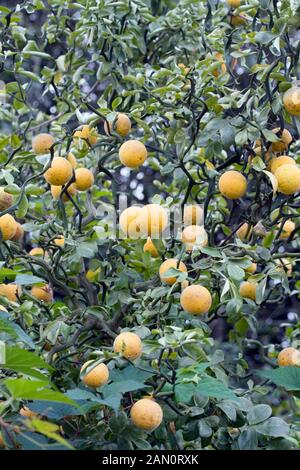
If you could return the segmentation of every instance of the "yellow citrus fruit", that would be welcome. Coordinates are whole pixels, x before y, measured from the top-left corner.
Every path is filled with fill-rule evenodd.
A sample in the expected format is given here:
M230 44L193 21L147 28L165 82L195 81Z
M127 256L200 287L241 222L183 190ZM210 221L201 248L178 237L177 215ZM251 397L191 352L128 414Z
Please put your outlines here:
M187 251L191 251L194 249L207 246L208 242L208 236L203 226L195 225L190 225L183 230L182 235L182 242L185 244Z
M108 382L109 376L109 370L107 366L103 363L101 363L96 366L89 372L82 379L84 383L90 387L95 388L99 387L103 385ZM94 362L93 360L90 360L83 364L83 365L80 372L84 372L84 371L90 364Z
M244 196L247 190L247 180L242 174L237 171L233 170L229 170L222 175L219 180L219 189L222 195L229 199L236 199L240 198Z
M91 188L94 183L94 177L93 173L88 169L86 168L80 168L75 170L75 183L77 190L81 191L85 191Z
M281 155L283 156L276 157L271 159L269 163L269 168L274 175L278 168L286 164L296 165L296 163L293 158L290 157L285 155Z
M276 170L275 175L277 179L278 183L278 190L282 193L286 195L292 195L300 190L300 168L292 164L286 164L281 166Z
M150 237L148 237L147 240L144 245L143 250L145 252L149 252L152 257L157 257L158 255L158 251Z
M73 136L75 140L79 138L84 140L88 142L91 145L95 145L97 142L98 138L96 129L88 127L90 126L88 125L83 125L82 127L73 134Z
M75 156L70 152L69 154L68 152L67 159L71 165L73 169L76 169L77 165L77 161Z
M6 214L0 217L0 229L2 236L2 240L7 240L11 239L15 236L17 229L17 223L13 217L10 214Z
M29 251L29 255L32 256L44 256L45 254L45 252L43 248L40 247L36 247L34 248Z
M190 285L183 290L180 297L180 302L183 309L188 313L196 315L202 315L206 313L210 310L212 303L212 298L210 293L207 288L200 285Z
M256 272L257 268L257 264L253 262L252 262L250 266L249 266L244 270L248 273L253 274Z
M113 123L109 122L107 127L107 122L105 122L104 127L105 132L109 135L112 131L113 131L117 132L120 136L124 137L127 136L131 129L131 122L129 118L126 114L122 113L117 113L117 117L115 121Z
M42 133L35 136L32 140L32 149L34 153L39 154L44 154L50 151L50 149L54 143L54 139L50 134L46 133Z
M120 227L122 231L127 237L132 238L138 238L140 235L139 214L140 214L141 208L137 206L131 206L123 211L120 216L119 223Z
M65 238L62 236L58 236L60 237L56 238L53 240L55 245L56 245L63 248L65 244Z
M12 284L0 284L0 296L6 297L9 300L14 302L18 302L18 297L20 297L22 292L21 291L21 287L15 284L11 283Z
M233 8L238 8L241 4L241 0L226 0L228 5Z
M215 55L216 60L220 62L220 67L217 67L219 68L213 70L213 72L212 72L215 77L218 77L220 74L220 70L221 72L221 74L225 74L227 70L226 64L224 60L224 58L222 54L218 52L216 52Z
M242 25L246 23L246 17L242 14L238 14L240 15L231 15L230 18L231 25L237 27Z
M293 86L284 93L283 99L283 103L285 108L288 113L295 116L299 116L300 114L300 87L295 85L296 86Z
M31 290L31 295L39 300L43 302L52 302L53 300L53 292L49 285L44 284L43 286L33 286Z
M241 296L255 301L256 299L256 294L257 284L249 281L246 281L242 283L239 290Z
M119 150L119 158L122 164L129 168L137 168L145 162L148 153L146 148L144 144L137 140L128 140L122 144Z
M202 207L198 205L188 205L184 207L183 217L184 225L185 227L193 225L202 225L203 221L203 217L204 213Z
M279 354L277 359L279 367L280 366L300 366L300 351L292 347L288 347L288 348L283 349Z
M293 232L296 226L294 222L292 220L288 220L284 223L280 236L281 239L285 239L289 237L291 233L292 232ZM281 223L280 222L277 226L280 230L281 224Z
M149 236L153 238L158 238L166 228L168 223L168 213L163 207L158 204L149 204L142 207L139 213L138 220L139 225L142 236Z
M142 353L142 342L139 336L134 333L130 332L123 332L118 335L115 339L113 345L114 352L119 353L124 357L130 360L134 360L140 357Z
M137 428L149 431L152 431L158 427L161 423L163 419L163 412L161 407L158 403L153 400L149 398L143 398L134 403L131 409L130 413L131 419L133 423Z
M182 70L183 74L186 75L189 73L190 69L191 68L187 67L184 63L178 63L178 67Z
M248 239L251 234L252 230L251 226L250 229L248 223L244 223L236 232L237 237L241 240L243 240L247 237Z
M24 230L22 226L19 222L16 222L16 226L17 224L15 235L10 239L13 241L19 241L23 238L24 234Z
M161 281L169 285L173 285L176 281L176 277L170 276L172 277L166 277L164 276L167 271L172 268L177 269L182 272L187 272L187 269L184 263L180 261L179 263L178 260L174 258L170 259L168 259L164 261L161 265L159 269L159 274Z
M76 183L73 183L69 185L67 190L63 192L62 201L66 202L69 201L68 195L72 197L77 193ZM62 192L63 187L61 186L56 186L52 185L50 189L51 189L51 193L54 199L59 199Z
M70 180L72 176L73 170L72 166L68 160L62 157L54 157L51 163L50 168L43 174L47 182L52 185L58 186L66 184Z
M0 188L0 212L5 210L12 206L13 202L13 196L10 194L6 192L5 192L3 188Z
M38 413L35 412L29 409L28 407L24 406L23 406L20 410L19 412L21 416L31 419L36 418L39 416Z
M291 134L290 133L287 129L283 129L281 133L280 128L276 128L272 130L277 136L280 140L271 143L271 150L276 153L281 152L287 149L291 143L293 139Z

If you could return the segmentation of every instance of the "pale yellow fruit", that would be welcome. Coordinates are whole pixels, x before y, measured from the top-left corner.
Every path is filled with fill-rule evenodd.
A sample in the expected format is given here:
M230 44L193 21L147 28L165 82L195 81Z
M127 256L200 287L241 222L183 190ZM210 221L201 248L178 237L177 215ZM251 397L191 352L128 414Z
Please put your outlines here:
M50 185L59 186L66 184L70 180L72 176L73 170L71 163L66 159L62 157L54 157L51 163L50 167L44 174L45 179Z
M0 284L0 296L6 297L9 300L14 302L18 302L18 297L20 297L22 293L21 291L21 287L15 284L11 283L12 284Z
M78 191L85 191L89 189L93 186L94 182L94 176L92 172L89 169L85 168L80 168L75 170L75 184Z
M181 291L182 291L187 287L189 286L189 281L187 280L185 280L181 282Z
M294 86L293 86L284 93L283 99L283 103L285 108L288 113L295 116L299 116L300 114L300 87L296 85Z
M239 290L241 296L255 301L256 299L256 294L257 284L252 282L246 281L242 283Z
M238 27L244 25L246 23L246 19L245 15L241 14L237 15L231 15L230 18L230 22L232 26Z
M202 207L198 205L188 205L184 207L183 219L185 227L193 225L202 225L203 223L203 217L204 213Z
M3 188L0 188L0 212L1 212L7 209L12 206L13 202L13 196L10 194L6 192L5 192Z
M257 264L253 262L252 263L252 264L245 269L246 272L252 274L254 274L255 273L257 269Z
M151 399L147 398L142 398L135 403L132 407L130 413L131 419L133 423L137 428L148 431L152 431L158 427L161 423L163 419L163 412L161 407L158 403Z
M82 379L84 383L90 387L95 388L99 387L107 383L107 382L109 378L109 370L107 366L103 363L101 363L96 366L89 372ZM83 364L83 365L81 369L81 373L93 362L95 361L91 360L90 360Z
M247 180L242 174L237 171L233 170L229 170L222 175L219 180L219 189L222 195L229 199L236 199L240 198L244 196L247 190Z
M212 297L208 289L200 285L190 285L183 290L180 297L180 302L182 307L187 313L197 315L202 315L206 313L210 310L212 303Z
M190 69L191 68L187 67L184 63L178 63L178 67L182 70L183 74L186 75L189 73Z
M56 245L63 248L65 244L65 238L62 236L58 236L60 237L56 238L53 240L55 245Z
M134 333L130 332L123 332L116 337L114 341L113 346L114 352L119 353L125 358L130 360L134 360L140 357L142 353L142 342L139 336Z
M63 192L62 201L66 202L69 201L68 195L72 197L77 193L76 183L73 183L69 185L67 190ZM59 199L61 195L63 186L51 186L51 193L54 199Z
M24 230L22 226L19 222L16 222L16 226L17 224L15 235L10 239L13 241L18 241L22 240L22 239L24 235Z
M164 261L161 265L159 269L159 274L161 281L169 285L173 285L176 281L176 277L165 277L165 273L170 269L172 268L177 269L182 272L187 272L187 269L185 265L182 261L178 262L178 260L174 258L170 259L168 259Z
M157 257L158 255L158 251L150 237L148 237L147 240L144 245L143 250L145 252L149 252L152 257Z
M194 225L190 225L183 230L182 235L182 242L185 244L187 251L191 251L195 249L207 246L208 242L208 236L203 226Z
M95 145L97 142L98 138L96 129L88 127L90 126L88 125L83 125L80 130L75 131L73 135L73 138L75 138L75 143L77 139L82 139L86 141L91 145Z
M287 129L283 129L282 133L280 132L280 128L276 128L272 130L277 136L280 140L276 142L272 142L271 145L271 150L276 153L281 152L287 149L291 143L293 139L291 134L290 133Z
M296 226L294 222L291 220L287 220L284 224L282 228L282 230L280 234L280 239L287 239L294 230ZM280 230L281 224L281 223L280 222L277 226Z
M292 347L290 347L283 349L279 354L277 360L278 364L280 367L285 366L300 366L300 351Z
M120 228L125 235L129 238L137 239L140 235L139 214L140 214L141 208L137 206L131 206L123 211L120 216L119 223Z
M119 158L122 164L129 168L136 168L143 164L147 157L148 153L146 148L144 144L137 140L128 140L122 144L119 150Z
M138 220L140 228L141 234L144 236L149 236L154 239L160 237L160 236L167 226L168 222L168 213L163 207L158 204L149 204L142 207L139 213Z
M126 114L122 113L117 113L117 117L115 121L113 123L109 122L108 123L108 127L106 122L105 121L104 128L105 132L109 135L112 131L114 131L123 137L127 136L131 129L131 122L129 118Z
M12 239L15 235L17 230L17 223L13 217L9 214L6 214L0 217L0 229L2 236L3 241Z
M76 169L77 165L77 161L75 156L70 152L69 154L68 152L67 159L71 165L73 169Z
M283 155L276 158L272 158L269 164L269 168L274 175L278 168L286 164L296 165L296 163L293 158Z
M28 407L24 406L20 409L19 414L22 416L31 419L37 418L39 416L38 413L35 412L29 409Z
M29 255L32 256L41 256L41 257L45 255L45 252L43 248L39 247L36 247L34 248L29 251Z
M299 167L292 164L285 164L278 168L275 173L275 177L277 178L278 184L278 190L286 195L292 195L300 190L300 171Z
M47 133L42 133L35 136L32 140L32 149L34 153L39 154L44 154L49 152L51 147L54 143L54 137Z
M245 240L245 239L250 237L252 230L251 226L250 229L248 223L244 223L236 232L237 237L241 240Z
M238 8L241 4L241 0L226 0L228 5L233 8Z
M40 286L33 286L31 290L31 295L39 300L43 302L52 302L53 300L53 292L49 285L44 284L46 285Z

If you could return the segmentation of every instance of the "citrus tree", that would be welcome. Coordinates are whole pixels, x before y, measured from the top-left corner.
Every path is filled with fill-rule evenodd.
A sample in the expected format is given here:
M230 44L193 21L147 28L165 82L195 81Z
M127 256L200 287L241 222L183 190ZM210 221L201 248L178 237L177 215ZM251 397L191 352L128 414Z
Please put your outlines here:
M299 447L300 329L298 297L300 284L297 263L299 259L300 169L298 165L300 104L299 71L300 38L298 28L300 15L298 1L107 0L0 2L1 23L0 228L0 309L1 368L0 383L0 445L6 449L235 449L293 449Z

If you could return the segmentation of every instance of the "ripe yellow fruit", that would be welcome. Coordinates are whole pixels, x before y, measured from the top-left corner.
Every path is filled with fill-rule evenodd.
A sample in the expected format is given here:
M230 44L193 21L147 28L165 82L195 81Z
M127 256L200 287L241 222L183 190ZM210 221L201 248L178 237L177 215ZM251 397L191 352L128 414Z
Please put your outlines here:
M0 230L2 235L2 239L4 240L8 240L12 239L15 235L17 230L17 223L13 217L9 214L6 214L0 217Z
M285 155L281 155L281 156L270 159L269 168L274 175L278 168L286 164L296 165L296 163L293 158L290 157Z
M29 251L29 255L32 256L41 256L41 257L45 255L45 252L43 248L39 247L36 247L34 248Z
M29 409L28 407L24 406L20 409L19 414L22 416L30 419L37 418L39 416L38 413L35 412Z
M138 218L138 222L140 227L141 235L145 236L149 236L154 239L160 237L160 236L167 226L168 222L168 213L163 207L158 204L148 204L141 208Z
M62 197L62 201L66 202L69 201L68 195L70 195L72 198L77 192L76 184L74 183L73 183L69 185L67 191L64 192ZM54 199L59 199L62 191L63 186L51 186L51 193Z
M50 168L43 174L47 182L52 185L58 186L66 184L70 180L72 176L73 170L72 166L68 160L62 157L54 157L51 163Z
M39 154L44 154L49 152L51 148L55 141L54 138L50 134L46 133L42 133L35 136L32 140L32 149L34 153Z
M119 353L124 357L130 360L134 360L140 357L142 353L142 342L139 336L134 333L130 332L123 332L116 337L114 341L113 346L114 352Z
M294 222L291 220L287 220L284 224L280 235L280 239L285 239L289 237L291 233L292 232L293 232L296 226ZM280 223L276 226L280 229L281 225Z
M300 86L294 85L284 93L283 99L283 103L285 108L288 113L295 116L299 116L300 114Z
M10 194L6 192L5 192L3 188L0 188L0 212L1 212L8 208L12 206L13 202L13 196Z
M292 135L290 133L287 129L283 129L281 134L280 129L281 128L276 128L272 130L277 136L280 140L276 142L272 142L271 145L271 150L276 153L281 152L287 149L291 143L293 139Z
M200 285L190 285L183 290L180 297L180 302L183 309L188 313L196 315L202 315L206 313L210 310L212 303L212 298L210 293L207 288Z
M77 161L75 156L70 152L71 153L68 153L67 159L71 165L73 169L76 169L77 165Z
M0 296L6 297L9 300L14 302L18 302L18 297L20 297L22 293L21 291L21 287L15 284L11 283L12 284L0 284Z
M164 277L165 273L171 268L177 269L182 272L187 272L187 269L184 263L180 261L179 263L178 260L174 258L170 259L168 259L164 261L161 265L159 269L159 274L161 281L169 285L173 285L176 281L176 277Z
M107 122L105 122L104 127L105 132L108 136L110 132L116 131L119 135L123 137L127 136L131 129L131 122L129 118L126 114L122 113L117 113L117 117L115 121L116 122L110 123L112 122L108 122L108 126L107 127Z
M130 413L131 419L133 423L137 428L142 429L148 431L152 431L158 427L161 423L163 419L163 412L161 407L158 403L153 400L149 398L142 398L135 403L132 407Z
M182 235L182 241L185 245L187 251L191 251L195 249L207 246L208 242L208 236L203 226L195 225L190 225L183 230Z
M62 236L58 236L60 237L56 238L53 240L56 245L63 248L65 244L65 238Z
M237 237L241 240L243 240L247 238L245 237L249 238L249 235L250 237L252 231L252 227L249 228L249 227L248 223L244 223L236 232Z
M23 238L24 234L24 230L22 226L19 222L16 222L16 226L17 224L15 235L10 239L13 241L19 241Z
M286 195L292 195L300 190L300 168L292 164L285 164L278 168L275 173L275 177L277 178L278 184L278 190Z
M291 261L287 258L281 258L275 260L276 265L278 265L277 270L285 272L288 277L292 276L293 272L293 266Z
M148 237L147 240L144 245L143 250L145 252L149 252L152 257L157 257L158 255L158 251L150 237Z
M122 164L129 168L136 168L143 164L147 157L148 153L146 148L144 144L137 140L128 140L122 144L119 150L119 158Z
M222 54L218 52L216 52L215 55L216 61L217 59L220 63L220 66L216 69L212 70L214 71L212 72L215 77L217 77L221 74L225 74L227 70L226 64L224 60L224 58Z
M245 269L246 272L252 274L254 274L255 273L257 269L257 264L253 262L252 263L252 264Z
M44 284L43 286L33 286L31 290L31 295L39 300L43 302L52 302L53 300L53 292L49 285Z
M288 347L288 348L283 349L279 354L277 359L279 367L280 366L300 366L300 351L292 347Z
M246 23L246 17L242 14L238 14L240 15L231 15L230 17L230 21L231 25L237 27L242 25Z
M239 290L241 296L255 301L256 299L256 294L257 284L253 282L247 281L246 281L242 283Z
M123 211L120 216L119 221L119 225L122 231L127 237L135 239L139 237L140 235L139 215L141 210L141 208L137 206L131 206Z
M78 191L85 191L91 188L94 183L94 176L92 172L88 169L84 168L80 168L75 170L75 184Z
M95 388L99 387L103 385L108 382L109 376L109 370L107 366L103 363L101 363L96 366L89 372L82 379L84 383L90 387ZM92 363L96 361L90 360L83 364L83 365L81 369L81 373Z
M226 0L228 5L233 8L238 8L241 4L241 0Z
M75 134L74 132L73 136L75 139L75 140L80 138L86 141L91 145L93 145L97 143L98 138L97 134L96 129L88 127L90 126L88 125L83 125L80 130L75 131Z
M185 227L193 225L202 225L203 223L203 217L204 213L202 207L198 205L188 205L184 207L183 218L184 225Z
M222 195L229 199L236 199L240 198L244 196L247 190L247 180L242 174L237 171L233 170L229 170L222 175L219 180L219 189Z

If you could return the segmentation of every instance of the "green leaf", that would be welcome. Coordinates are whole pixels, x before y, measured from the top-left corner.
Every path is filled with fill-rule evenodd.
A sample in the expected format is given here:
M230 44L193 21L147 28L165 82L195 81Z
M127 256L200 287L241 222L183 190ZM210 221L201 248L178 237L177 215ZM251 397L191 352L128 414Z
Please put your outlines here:
M31 420L30 425L38 432L62 444L66 447L70 449L74 448L62 437L60 433L60 429L59 425L52 423L48 421L45 421L35 418Z
M49 382L38 380L31 380L23 378L13 379L15 378L10 378L3 381L13 398L17 399L34 400L42 400L66 403L74 406L78 406L77 403L72 400L65 395L59 392L51 390L49 387Z
M36 369L44 369L50 371L54 369L42 359L31 352L15 347L6 346L6 354L4 367L26 375L39 378L43 380L47 380L44 374Z
M275 417L271 417L266 421L256 426L255 427L256 431L261 434L271 437L284 437L288 435L289 431L289 426L285 421L280 418Z
M300 368L295 366L284 366L286 367L281 367L269 370L257 371L257 374L266 378L267 378L277 385L282 387L289 391L296 391L300 390Z
M268 405L260 404L255 406L248 412L247 417L249 424L252 425L260 423L264 421L269 418L272 414L272 408Z
M19 285L31 285L39 283L43 283L45 282L44 279L38 277L34 275L28 274L18 274L15 279L15 283Z
M228 275L229 275L231 279L237 280L241 280L244 278L245 274L244 270L235 264L231 263L230 262L227 266Z

